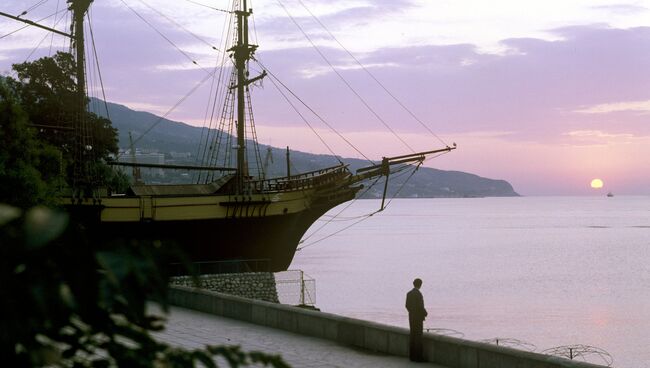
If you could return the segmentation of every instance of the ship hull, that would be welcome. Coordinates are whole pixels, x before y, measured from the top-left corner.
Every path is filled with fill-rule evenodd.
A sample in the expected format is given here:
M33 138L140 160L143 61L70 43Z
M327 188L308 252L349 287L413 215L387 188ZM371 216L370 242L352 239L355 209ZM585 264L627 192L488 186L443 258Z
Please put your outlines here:
M301 238L313 223L329 209L327 208L316 208L290 214L249 218L225 218L201 220L122 222L97 222L95 231L102 239L119 240L161 241L164 246L177 248L193 262L243 261L246 267L275 272L287 270L291 263Z
M163 193L161 188L141 188L140 194L103 197L99 200L84 199L80 200L65 199L63 204L74 219L85 224L97 241L107 243L117 241L159 241L166 247L179 250L194 263L205 263L227 261L242 261L248 265L255 264L260 269L274 272L287 270L290 265L302 237L313 223L326 212L337 205L352 199L361 187L348 185L346 171L334 171L334 180L320 180L321 185L315 186L309 183L301 187L296 184L293 189L244 195L214 194L196 195L183 195Z

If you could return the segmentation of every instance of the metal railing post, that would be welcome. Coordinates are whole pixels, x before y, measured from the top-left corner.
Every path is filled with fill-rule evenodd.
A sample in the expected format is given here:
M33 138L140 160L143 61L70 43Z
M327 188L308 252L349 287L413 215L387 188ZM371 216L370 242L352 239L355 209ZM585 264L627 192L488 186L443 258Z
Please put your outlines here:
M300 284L301 288L300 297L300 303L301 305L305 305L305 290L304 275L304 271L300 270Z

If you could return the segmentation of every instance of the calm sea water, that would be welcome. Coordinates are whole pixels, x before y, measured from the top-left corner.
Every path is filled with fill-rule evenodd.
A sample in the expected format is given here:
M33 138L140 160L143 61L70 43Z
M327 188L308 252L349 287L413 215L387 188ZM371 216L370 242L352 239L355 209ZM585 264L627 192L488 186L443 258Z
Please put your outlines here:
M394 200L386 210L340 233L305 248L297 253L291 268L299 269L316 279L317 304L323 311L400 326L409 326L403 301L414 277L425 280L422 289L429 314L424 327L453 329L462 332L466 339L514 338L535 345L538 351L561 345L584 344L601 348L613 355L615 367L631 368L650 367L650 197L598 197L548 197ZM355 202L337 219L308 239L305 245L359 220L354 217L371 212L379 207L379 200L360 200ZM325 221L319 221L309 230L312 234ZM341 210L340 206L327 214L332 215Z

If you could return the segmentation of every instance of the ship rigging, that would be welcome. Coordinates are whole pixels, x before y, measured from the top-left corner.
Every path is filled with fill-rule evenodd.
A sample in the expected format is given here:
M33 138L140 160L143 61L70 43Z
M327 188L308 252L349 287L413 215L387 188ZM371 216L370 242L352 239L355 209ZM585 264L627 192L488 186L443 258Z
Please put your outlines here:
M233 64L229 82L225 84L217 129L208 129L203 146L199 150L200 162L193 166L146 165L133 162L109 162L114 165L196 170L196 183L177 185L152 185L135 182L126 193L110 194L96 186L90 164L94 160L92 143L84 117L87 108L84 36L84 19L93 0L68 0L73 22L70 34L1 12L3 16L45 29L70 38L76 60L77 116L74 124L75 150L74 174L70 193L61 197L61 203L75 218L86 223L99 238L156 239L166 244L179 246L195 261L266 259L272 272L287 269L307 229L326 212L338 205L353 200L367 180L385 178L380 211L385 208L387 187L390 176L407 167L413 167L413 172L429 157L449 152L456 148L455 144L437 149L384 158L379 162L352 172L337 155L337 165L305 173L291 174L289 156L287 156L287 176L269 178L261 161L251 102L250 87L267 76L280 91L284 90L310 109L304 102L255 57L258 46L249 41L249 18L252 14L245 0L233 1L233 9L226 12L234 17L231 45L225 49ZM393 130L374 111L360 95L355 92L360 101L394 134ZM263 69L257 75L250 77L249 61L254 61ZM250 155L256 163L256 175L251 174ZM403 105L373 76L382 88L405 109ZM234 138L236 157L230 155ZM424 124L406 109L419 123ZM280 4L294 22L286 8Z

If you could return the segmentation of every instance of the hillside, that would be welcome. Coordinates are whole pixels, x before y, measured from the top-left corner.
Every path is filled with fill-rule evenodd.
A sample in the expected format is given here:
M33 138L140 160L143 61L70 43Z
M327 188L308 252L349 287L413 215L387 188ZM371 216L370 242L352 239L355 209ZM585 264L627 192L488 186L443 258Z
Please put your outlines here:
M119 130L120 147L125 148L129 147L129 131L136 140L136 149L157 151L168 155L172 152L189 153L194 157L204 129L165 119L150 113L132 110L123 105L108 103L109 114L114 126ZM399 190L398 197L476 197L519 196L507 181L484 178L473 174L457 171L447 171L421 167L408 181L406 185L402 185L409 175L396 175L389 181L389 196ZM334 165L338 162L331 156L292 151L291 158L293 173L310 171ZM269 176L280 176L286 174L285 149L271 147L273 162L269 167ZM353 171L362 166L366 166L367 162L357 159L344 159ZM384 186L378 185L368 191L364 197L380 197ZM161 121L143 137L139 138L156 121ZM266 154L267 146L261 145L262 155ZM194 163L193 157L185 163ZM168 180L174 181L172 174Z

